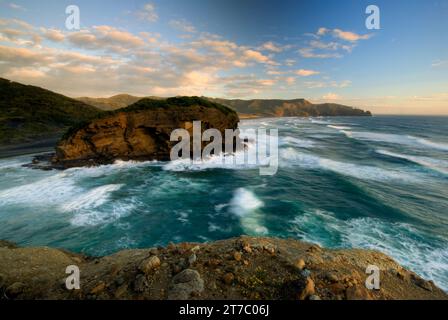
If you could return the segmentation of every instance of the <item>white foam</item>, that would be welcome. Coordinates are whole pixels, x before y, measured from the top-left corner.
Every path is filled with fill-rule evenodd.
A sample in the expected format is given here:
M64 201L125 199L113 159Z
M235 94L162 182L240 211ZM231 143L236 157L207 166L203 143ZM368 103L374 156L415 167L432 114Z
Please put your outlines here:
M322 120L317 120L313 118L310 118L310 122L314 124L318 124L327 125L332 123L333 122Z
M448 150L448 144L443 143L439 142L434 142L426 139L413 136L409 135L402 135L385 133L367 132L359 132L353 131L341 130L347 137L356 139L360 140L364 140L378 142L384 142L396 144L407 145L411 146L418 147L418 146L446 151Z
M70 199L73 195L82 191L82 189L76 186L73 179L68 178L64 173L60 172L59 173L46 177L34 182L7 189L0 192L0 205L9 204L21 204L25 203L28 205L49 205L58 204L65 200Z
M385 150L379 149L375 151L380 154L389 156L410 161L444 174L448 174L448 161L439 160L427 157L414 156L402 154L399 154Z
M253 192L248 190L244 188L238 188L234 193L234 195L230 203L230 211L234 214L240 218L241 224L245 232L252 234L267 234L269 229L262 225L262 221L263 217L259 211L259 209L265 205L261 200L257 198Z
M352 128L348 126L334 125L327 125L327 127L338 130L349 130Z
M108 201L111 193L120 189L124 185L120 184L111 184L109 185L104 185L93 189L77 196L61 206L62 211L70 212L73 211L96 208L102 205Z
M313 169L318 168L335 172L343 175L352 177L363 180L375 180L380 181L391 180L406 183L420 181L416 177L401 171L389 170L377 167L357 165L349 162L341 162L324 158L314 155L299 152L292 148L288 148L280 150L280 165L297 165L305 168L309 168Z
M447 275L448 265L448 243L444 245L439 243L439 247L434 247L425 243L422 239L426 237L422 232L405 223L399 223L389 222L375 218L358 218L343 220L336 218L333 213L322 210L308 210L294 218L291 225L291 231L306 241L317 243L323 246L358 248L377 250L389 255L402 265L411 269L425 278L433 280L443 289L448 290L448 279Z
M316 146L316 144L314 141L307 139L302 139L289 136L285 136L280 138L280 145L285 144L292 145L296 146L300 148L311 148Z
M448 144L439 142L435 142L422 138L415 138L417 142L421 144L422 145L432 148L445 151L448 151Z
M137 201L132 198L126 200L109 202L94 208L88 208L88 207L76 210L70 222L73 226L82 227L92 227L106 224L111 223L118 220L123 217L128 216L137 205Z

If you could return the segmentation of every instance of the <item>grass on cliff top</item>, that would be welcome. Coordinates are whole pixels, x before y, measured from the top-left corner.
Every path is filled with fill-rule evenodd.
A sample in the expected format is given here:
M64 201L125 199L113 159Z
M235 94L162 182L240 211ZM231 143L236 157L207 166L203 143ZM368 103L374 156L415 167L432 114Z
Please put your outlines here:
M90 121L83 121L72 127L63 135L62 140L66 139L81 129L87 126L91 121L101 119L124 112L134 112L146 110L152 110L161 109L168 110L171 108L180 107L184 107L186 108L194 106L202 106L206 108L214 108L219 110L226 115L233 114L237 115L236 111L221 104L213 102L203 98L194 96L192 97L175 97L162 100L156 100L148 98L144 98L133 104L127 107L111 111L107 111L100 114Z
M189 107L199 105L208 108L214 108L219 110L226 115L232 113L236 113L234 110L221 104L210 101L206 99L195 96L191 97L177 97L169 98L165 100L157 100L146 98L142 99L131 105L127 107L112 111L112 113L123 112L130 112L144 110L149 110L161 108L164 109L168 109L174 107Z
M12 144L32 142L48 136L55 136L60 135L68 128L81 122L89 120L100 115L102 111L79 101L64 96L35 86L25 85L5 79L0 78L0 145L8 145Z

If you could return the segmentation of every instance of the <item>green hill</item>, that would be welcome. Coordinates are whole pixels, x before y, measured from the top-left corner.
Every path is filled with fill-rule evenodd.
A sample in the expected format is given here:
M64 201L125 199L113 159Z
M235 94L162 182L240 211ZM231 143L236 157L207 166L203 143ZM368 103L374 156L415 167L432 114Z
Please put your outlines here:
M143 98L133 96L126 94L120 94L107 98L93 98L85 97L77 98L77 100L96 107L102 110L108 111L123 108L135 103Z
M70 127L76 125L81 122L91 119L103 112L96 108L87 104L50 91L35 86L25 85L0 78L0 145L5 145L32 142L51 137L56 137L60 136Z
M282 99L255 99L251 100L229 99L224 99L203 97L204 99L224 105L231 108L236 111L241 115L250 115L260 117L267 117L300 116L306 117L309 116L371 116L370 112L344 105L332 103L314 104L304 99L280 100ZM135 103L144 98L125 94L121 94L108 98L89 98L85 97L77 99L83 102L96 107L100 109L109 111L124 108ZM146 97L155 100L163 100L166 98L154 97Z
M207 98L210 100L232 108L241 114L245 114L268 117L280 117L297 116L301 117L316 116L371 116L371 112L343 105L331 103L314 104L304 99L283 100L277 99L265 99L243 100L236 99L232 100L226 99L217 99Z

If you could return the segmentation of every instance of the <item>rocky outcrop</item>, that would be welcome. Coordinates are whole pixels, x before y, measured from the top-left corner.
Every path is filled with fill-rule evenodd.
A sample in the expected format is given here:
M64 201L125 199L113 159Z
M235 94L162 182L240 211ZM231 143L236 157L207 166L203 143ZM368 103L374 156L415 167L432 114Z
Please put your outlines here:
M224 135L225 129L236 129L239 121L238 114L229 108L197 97L183 97L164 100L143 99L126 108L106 113L99 118L70 130L57 146L54 163L67 167L91 164L99 164L110 163L118 159L125 160L169 160L170 150L178 142L170 142L170 136L173 130L181 128L189 131L192 139L193 121L202 121L202 132L210 128L218 129Z
M8 242L0 242L0 299L191 299L224 299L235 300L250 299L269 300L273 299L290 300L360 300L405 299L448 299L448 295L434 284L403 268L388 256L375 251L354 249L342 250L329 250L309 243L288 239L242 237L202 244L183 243L148 249L126 250L107 257L93 258L49 248L19 248ZM66 290L66 268L71 264L80 268L80 290ZM367 289L365 283L368 276L365 269L370 265L376 265L380 271L380 289Z

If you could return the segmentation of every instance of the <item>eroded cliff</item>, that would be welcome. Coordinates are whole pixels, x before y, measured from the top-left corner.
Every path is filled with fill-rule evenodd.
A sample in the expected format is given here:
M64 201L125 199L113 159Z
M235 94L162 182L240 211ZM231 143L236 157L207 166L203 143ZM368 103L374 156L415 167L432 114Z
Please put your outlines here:
M226 129L236 129L239 121L237 113L229 108L197 97L180 97L160 101L148 99L143 99L126 108L106 113L99 118L71 129L58 144L56 148L56 156L52 162L68 167L81 165L110 163L118 159L125 160L169 160L170 150L177 142L170 141L170 135L174 129L186 129L192 138L193 121L201 121L202 125L201 131L211 128L219 130L223 136Z

